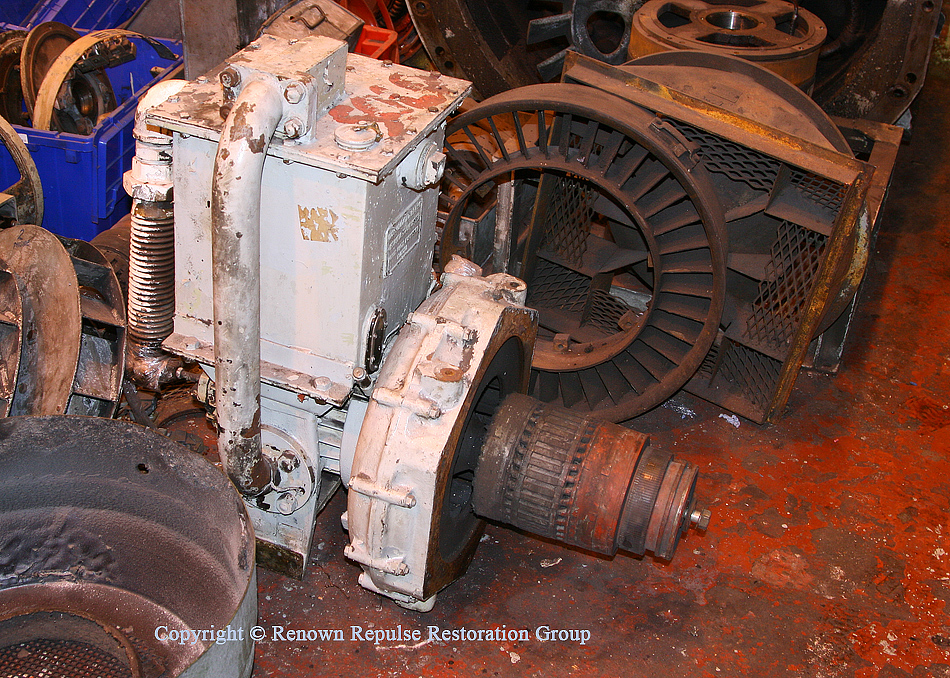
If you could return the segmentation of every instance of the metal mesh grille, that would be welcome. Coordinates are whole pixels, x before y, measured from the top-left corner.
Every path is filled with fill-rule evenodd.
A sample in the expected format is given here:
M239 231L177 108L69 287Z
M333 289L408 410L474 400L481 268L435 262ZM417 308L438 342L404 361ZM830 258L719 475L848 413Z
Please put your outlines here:
M706 168L710 171L724 174L734 181L743 182L757 190L770 191L782 166L780 162L763 154L682 122L670 119L670 121L689 141L698 145L700 156Z
M590 314L587 323L608 332L616 332L620 330L619 320L631 309L626 303L605 291L595 289L591 294Z
M825 236L784 221L779 229L778 236L771 249L771 257L765 271L765 279L760 282L758 295L747 323L747 333L754 340L776 347L784 347L798 329L802 311L815 280L827 240Z
M720 367L720 374L730 382L754 404L764 412L769 406L776 389L782 366L781 362L738 344L732 344L725 350Z
M78 642L40 639L3 648L0 648L0 678L130 678L132 672L115 657L92 645Z
M839 211L846 195L847 187L835 181L810 173L795 169L791 171L791 181L801 192L804 196L819 205L835 213Z
M561 309L565 311L576 312L582 311L585 304L590 284L590 278L572 270L542 259L538 257L534 274L529 287L529 304L535 306Z
M557 178L544 229L545 237L545 246L573 264L580 264L582 256L587 247L586 239L591 229L591 224L594 212L593 205L598 193L594 187L581 180L568 176Z

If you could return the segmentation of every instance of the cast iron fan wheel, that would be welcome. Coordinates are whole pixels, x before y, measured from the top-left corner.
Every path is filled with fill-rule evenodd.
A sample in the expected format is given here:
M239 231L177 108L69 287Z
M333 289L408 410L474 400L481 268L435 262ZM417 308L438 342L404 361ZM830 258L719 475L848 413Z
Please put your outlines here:
M615 421L631 418L663 402L684 384L700 365L717 333L725 296L725 251L723 213L704 168L693 159L690 144L657 116L611 95L573 84L540 84L497 95L454 119L447 130L446 152L450 159L442 195L447 216L440 249L443 265L456 253L474 261L487 273L503 270L528 281L528 305L539 310L541 328L534 355L530 393L539 399Z

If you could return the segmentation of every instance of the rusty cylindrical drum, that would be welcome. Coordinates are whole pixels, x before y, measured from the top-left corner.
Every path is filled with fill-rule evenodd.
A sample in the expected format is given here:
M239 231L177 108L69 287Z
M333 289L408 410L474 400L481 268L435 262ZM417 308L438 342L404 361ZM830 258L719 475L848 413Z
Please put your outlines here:
M647 550L662 559L671 559L681 535L692 525L703 531L708 524L710 511L697 507L694 492L698 471L694 465L673 459L670 453L652 448L646 435L519 394L512 394L501 404L489 429L476 472L474 494L475 511L479 516L503 522L548 538L609 555L623 550L642 556Z

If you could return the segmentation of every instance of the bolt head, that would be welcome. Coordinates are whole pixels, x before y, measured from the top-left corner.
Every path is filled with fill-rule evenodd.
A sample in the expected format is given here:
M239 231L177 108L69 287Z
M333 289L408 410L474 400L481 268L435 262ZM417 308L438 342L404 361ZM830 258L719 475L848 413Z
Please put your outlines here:
M690 521L698 531L705 531L708 527L711 517L711 511L708 509L695 509L690 516Z
M297 507L297 502L296 493L292 492L283 492L278 498L276 502L276 507L279 512L285 515L289 515L295 511Z
M301 120L297 118L290 118L285 122L283 130L285 135L289 138L293 139L301 136L303 132L303 124Z
M290 82L284 90L284 97L289 104L296 104L303 100L305 90L302 84L298 82Z
M220 73L219 78L222 85L227 88L233 88L240 84L241 80L240 72L232 68L227 68Z
M280 458L278 464L281 471L285 473L291 473L299 467L300 461L298 457L290 453L285 452Z
M446 155L440 151L435 151L429 155L425 164L424 173L424 179L425 185L430 186L435 184L440 181L444 172L446 161Z

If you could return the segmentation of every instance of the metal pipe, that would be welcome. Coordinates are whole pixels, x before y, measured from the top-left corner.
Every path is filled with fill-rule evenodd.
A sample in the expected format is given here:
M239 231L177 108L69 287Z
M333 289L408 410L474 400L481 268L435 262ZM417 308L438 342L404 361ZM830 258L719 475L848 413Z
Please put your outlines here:
M268 458L261 451L260 406L261 374L260 345L260 207L262 172L268 146L282 116L282 96L274 85L254 80L239 94L223 128L215 161L211 198L214 340L218 448L226 472L242 494L252 496L266 492L273 478Z

